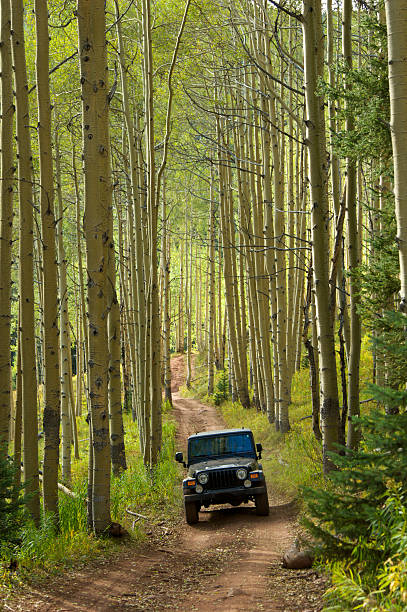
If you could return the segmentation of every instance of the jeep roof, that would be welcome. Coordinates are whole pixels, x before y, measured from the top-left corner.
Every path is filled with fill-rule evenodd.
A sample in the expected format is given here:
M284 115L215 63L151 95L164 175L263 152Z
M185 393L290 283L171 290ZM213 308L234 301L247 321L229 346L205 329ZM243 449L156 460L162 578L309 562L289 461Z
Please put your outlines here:
M211 431L207 431L194 434L190 436L189 436L188 440L191 439L198 437L221 435L235 434L240 433L252 433L250 429L246 428L239 428L235 429L231 429Z

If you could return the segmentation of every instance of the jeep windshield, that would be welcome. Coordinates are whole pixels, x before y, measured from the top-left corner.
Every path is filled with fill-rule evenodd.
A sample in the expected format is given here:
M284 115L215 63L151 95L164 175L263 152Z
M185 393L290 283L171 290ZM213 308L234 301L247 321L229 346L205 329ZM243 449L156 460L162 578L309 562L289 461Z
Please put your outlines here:
M238 455L243 456L256 457L252 436L248 433L209 436L205 436L189 439L188 456L190 463L207 458L218 458L228 456L233 456Z

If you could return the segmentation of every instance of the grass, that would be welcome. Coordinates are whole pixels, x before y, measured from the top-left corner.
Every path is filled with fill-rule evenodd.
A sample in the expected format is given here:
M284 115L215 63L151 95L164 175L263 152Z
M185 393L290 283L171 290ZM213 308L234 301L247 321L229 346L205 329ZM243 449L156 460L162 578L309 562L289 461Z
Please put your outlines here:
M69 567L82 566L94 559L113 556L122 548L123 542L97 537L87 531L86 501L87 489L87 442L88 430L84 415L78 418L78 432L80 441L80 459L72 462L72 481L69 486L78 496L74 499L60 492L59 499L60 519L59 532L55 530L52 517L44 515L39 530L29 519L22 530L18 544L0 542L0 595L7 597L16 587L25 583L40 580ZM134 545L146 539L142 520L132 528L132 519L126 512L126 508L149 516L147 528L163 519L174 519L181 512L180 469L173 459L175 451L175 433L176 427L168 407L164 407L163 438L162 450L159 463L153 471L145 470L140 452L138 431L129 414L124 414L125 441L128 469L117 477L111 477L111 519L122 524L130 534L129 544Z

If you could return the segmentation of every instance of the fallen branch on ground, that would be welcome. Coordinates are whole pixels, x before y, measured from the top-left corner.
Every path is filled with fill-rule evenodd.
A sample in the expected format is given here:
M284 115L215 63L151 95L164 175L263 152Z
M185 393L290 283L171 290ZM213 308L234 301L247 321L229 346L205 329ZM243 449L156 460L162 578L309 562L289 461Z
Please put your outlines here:
M58 482L57 485L59 490L63 492L67 495L74 499L78 499L78 495L69 489L64 485L63 484ZM43 476L41 472L39 472L39 479L42 483L43 480ZM21 470L23 473L23 466L21 466ZM40 490L40 494L42 495L42 493Z
M139 517L146 520L149 520L148 517L147 517L143 515L130 510L127 507L126 512L132 516Z

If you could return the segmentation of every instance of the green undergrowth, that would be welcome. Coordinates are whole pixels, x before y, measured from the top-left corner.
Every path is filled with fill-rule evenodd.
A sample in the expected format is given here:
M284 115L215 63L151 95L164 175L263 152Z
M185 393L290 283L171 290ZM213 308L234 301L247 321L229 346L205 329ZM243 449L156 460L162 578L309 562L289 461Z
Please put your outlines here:
M221 413L228 427L247 427L252 430L256 442L261 442L264 450L262 460L262 464L266 474L270 491L274 490L285 496L292 498L297 496L298 489L301 485L322 480L321 463L321 450L320 445L315 439L312 433L307 430L305 425L299 423L293 424L290 432L284 436L275 431L274 425L269 423L267 417L253 408L245 410L240 404L227 401L221 407Z
M111 490L111 512L112 520L124 526L131 538L119 539L97 538L87 530L86 502L87 488L87 426L84 416L78 418L80 449L80 459L72 463L72 481L69 486L77 494L75 499L64 494L59 495L60 521L58 532L51 516L43 516L40 528L36 528L27 517L14 543L0 541L0 595L9 596L12 590L28 581L38 581L67 568L82 566L97 558L114 556L125 546L135 546L146 538L144 531L164 518L168 520L179 516L181 508L180 477L180 467L174 462L176 426L169 410L165 405L164 414L162 450L159 463L154 470L146 470L143 464L139 446L138 430L129 413L124 415L125 440L128 469L117 477L112 477ZM133 517L127 513L126 508L149 517L133 524Z

